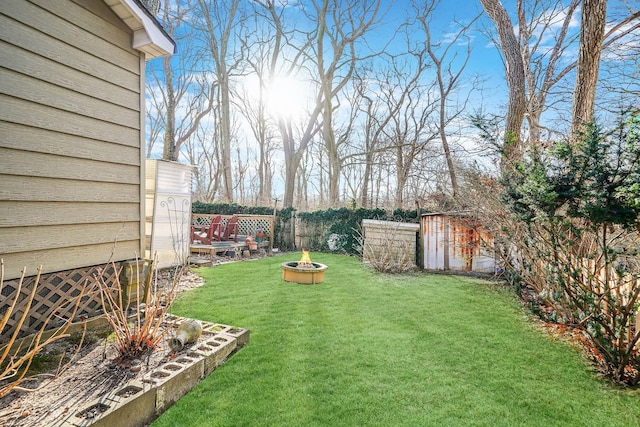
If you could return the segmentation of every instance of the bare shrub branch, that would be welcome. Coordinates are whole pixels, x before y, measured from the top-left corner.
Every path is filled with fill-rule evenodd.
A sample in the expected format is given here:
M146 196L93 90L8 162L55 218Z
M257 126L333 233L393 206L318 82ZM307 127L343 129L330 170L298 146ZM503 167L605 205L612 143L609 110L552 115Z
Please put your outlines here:
M0 399L13 390L25 392L35 391L45 385L45 382L34 388L21 387L20 384L33 377L28 376L28 372L34 357L38 354L47 346L56 341L70 336L67 332L75 317L82 298L85 294L86 282L77 298L64 303L50 314L45 320L40 328L39 332L32 337L26 349L23 349L24 340L15 346L23 324L27 318L39 285L42 269L39 265L33 287L28 297L22 315L14 327L14 331L0 354ZM4 329L16 308L24 282L26 267L23 267L14 298L0 321L0 331ZM58 321L62 318L59 314L71 304L74 304L71 314L57 330L45 337L45 333L52 324L54 320ZM59 366L55 374L45 375L52 379L56 378L66 369L76 356L77 352L70 360L63 364L64 355L60 358ZM4 285L4 261L0 259L0 294ZM84 338L84 329L82 337ZM80 342L78 352L81 346Z

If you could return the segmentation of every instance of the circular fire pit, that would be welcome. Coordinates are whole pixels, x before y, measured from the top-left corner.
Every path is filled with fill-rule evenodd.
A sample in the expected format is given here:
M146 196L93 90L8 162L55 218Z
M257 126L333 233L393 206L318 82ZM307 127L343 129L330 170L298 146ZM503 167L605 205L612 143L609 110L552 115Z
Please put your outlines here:
M296 261L292 262L281 263L282 275L283 280L301 284L315 284L323 282L324 278L324 271L329 267L323 264L314 262L299 262Z

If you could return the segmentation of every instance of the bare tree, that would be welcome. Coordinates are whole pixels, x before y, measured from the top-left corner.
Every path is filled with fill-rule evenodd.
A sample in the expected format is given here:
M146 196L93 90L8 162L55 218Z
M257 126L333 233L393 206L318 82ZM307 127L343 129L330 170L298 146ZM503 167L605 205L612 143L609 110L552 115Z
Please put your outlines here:
M212 202L220 198L222 191L222 180L220 164L221 158L219 150L217 131L217 127L200 126L197 131L190 140L184 147L184 153L189 163L196 166L194 177L194 195L195 199L205 202Z
M247 54L245 76L246 86L236 103L247 121L258 150L257 155L258 203L266 206L271 203L272 193L273 172L271 165L276 146L277 123L271 119L268 110L268 96L270 80L275 73L274 68L278 59L284 34L278 34L274 26L264 25L258 20L264 19L264 7L259 1L254 4L255 32L240 40ZM267 20L272 19L267 15ZM250 81L251 77L256 81Z
M237 103L241 113L245 117L253 139L257 146L256 161L257 159L257 203L266 206L271 204L274 171L271 166L275 152L277 148L276 133L277 129L272 122L268 120L264 95L263 91L258 91L258 98L257 100L245 90L240 95ZM264 84L261 80L260 84L261 88Z
M163 135L165 127L165 121L164 112L166 111L165 100L163 93L157 86L159 80L155 77L154 85L149 84L149 81L146 82L145 97L146 95L145 106L145 111L147 130L146 138L147 142L146 155L144 156L148 159L152 157L156 145L160 140Z
M309 112L306 126L299 132L287 117L280 116L276 117L282 144L285 165L284 172L285 187L284 191L283 206L288 207L293 206L296 177L303 155L305 151L320 128L317 123L322 107L317 105ZM265 16L275 32L268 70L268 83L274 82L278 74L293 76L301 70L302 51L307 48L307 42L302 46L291 46L289 40L292 32L286 29L283 20L284 8L279 8L274 0L255 0L255 3L265 11ZM285 45L296 52L292 58L285 58L288 52L283 51Z
M430 16L439 1L432 1L418 4L414 3L417 19L420 24L425 35L425 48L434 65L439 96L439 102L438 109L439 121L437 126L445 155L453 197L457 196L459 192L453 157L448 138L447 126L452 121L461 116L464 111L473 87L467 90L467 95L462 104L454 108L450 103L450 97L459 86L461 78L471 56L471 39L466 35L468 31L481 15L476 16L465 25L461 25L457 32L451 35L446 44L441 40L436 42L432 40L430 28ZM456 68L453 63L458 53L457 47L461 42L462 38L466 47L462 61Z
M518 0L516 5L517 25L518 32L517 37L519 48L512 47L513 51L518 51L522 58L525 79L520 81L521 88L509 84L509 90L525 91L526 97L526 118L528 126L528 144L539 144L543 138L541 132L546 128L541 119L544 112L555 104L564 105L574 95L582 98L581 92L587 88L578 89L582 85L595 85L595 82L588 83L584 80L586 73L580 77L576 76L575 84L563 90L554 89L576 69L578 61L572 59L571 50L577 43L579 34L570 30L575 20L575 14L584 0L572 0L568 3L560 0ZM586 50L592 53L585 58L593 60L600 50L604 51L617 47L621 40L625 40L640 29L639 10L629 9L621 11L607 27L602 27L603 34L598 48L590 47ZM515 37L514 25L507 21L508 15L500 14L502 21L493 20L499 33L512 31ZM505 12L499 0L482 0L488 13L487 7L495 7ZM589 36L592 30L587 30L584 21L580 26L580 31L587 34L587 38L593 43ZM499 44L507 63L516 59L504 52L504 44ZM507 75L508 83L516 80L511 76ZM585 16L584 8L594 6L584 4L582 15ZM510 107L515 95L510 93ZM595 97L595 86L590 90Z
M387 109L388 118L382 121L385 125L381 134L384 145L380 149L393 154L394 188L394 207L399 208L403 206L405 185L411 174L415 162L439 134L435 121L438 103L438 98L433 96L436 82L425 76L429 66L427 62L428 55L426 49L423 45L421 48L410 48L408 54L390 59L388 68L380 72L376 83L378 96Z
M380 8L380 0L365 2L354 0L339 2L328 0L313 0L313 14L310 18L317 17L317 27L314 32L315 40L311 46L309 60L316 65L316 70L319 82L318 100L322 102L322 135L328 156L329 202L332 206L337 205L339 198L339 182L342 166L340 155L340 146L344 139L336 137L333 121L334 111L338 106L335 100L351 78L358 62L364 59L358 51L357 42L373 29L379 16Z
M242 17L237 14L241 0L220 1L206 0L198 0L198 12L193 24L198 29L210 61L211 71L217 80L216 102L219 109L216 126L220 128L219 141L223 182L223 200L231 203L234 199L234 190L231 157L231 145L232 135L231 124L232 116L231 105L232 77L234 72L240 67L243 53L241 49L234 49L235 40L241 38L240 33L243 27Z
M350 100L353 109L358 109L362 117L352 119L352 123L360 123L360 129L358 138L361 142L359 146L351 144L351 153L343 157L346 164L352 167L359 164L363 166L360 196L360 204L364 207L378 206L381 200L382 177L395 173L394 156L390 154L392 145L389 141L389 130L392 123L397 117L405 106L408 93L414 90L424 70L425 65L423 61L413 64L414 70L407 63L406 68L397 66L399 59L388 55L387 62L396 65L385 69L379 69L377 65L373 63L360 68L355 74L352 84L352 93Z
M362 176L362 185L360 195L360 204L366 208L371 207L371 201L373 197L369 193L369 189L373 187L374 169L374 165L378 152L377 148L381 141L381 136L383 131L391 116L380 117L379 111L382 107L380 98L367 94L366 79L359 79L358 83L356 87L359 95L363 100L360 107L363 111L364 119L362 126L363 154L363 158L364 170Z
M181 147L198 128L202 119L211 111L214 102L213 95L217 83L208 79L201 67L203 58L197 47L193 42L193 28L186 24L192 15L193 8L189 1L185 3L178 2L174 4L165 4L162 15L162 23L166 30L179 44L178 54L161 58L161 69L157 68L155 60L150 62L147 74L151 77L147 83L147 93L151 94L151 101L148 105L149 114L156 116L154 131L151 135L147 156L151 156L151 149L157 137L161 134L160 129L164 131L163 159L178 161ZM179 117L175 116L178 109L182 110ZM160 125L159 117L163 117L163 126Z
M350 80L355 66L362 58L358 53L357 44L373 26L379 14L380 0L365 2L354 0L339 2L328 0L315 0L299 5L310 29L293 33L286 32L283 22L283 17L274 1L255 1L267 11L276 33L276 38L270 70L272 81L278 73L293 76L306 72L310 81L315 83L315 97L301 126L295 126L286 117L278 116L278 125L282 140L285 163L285 183L284 206L293 206L296 178L303 155L320 131L322 136L328 157L329 189L329 197L332 203L337 202L339 195L339 181L341 166L339 151L340 142L336 137L333 122L333 116L338 105L336 98ZM282 48L285 43L292 57L278 62L278 55L283 53Z
M574 14L582 0L573 0L566 6L562 0L552 0L548 2L542 0L533 2L528 11L522 1L518 5L518 21L519 37L525 69L527 101L528 145L541 143L543 127L541 120L542 114L548 107L547 103L552 88L575 67L575 62L564 67L560 70L557 69L565 52L575 41L577 36L569 31L574 18ZM554 41L552 48L546 45L547 38Z

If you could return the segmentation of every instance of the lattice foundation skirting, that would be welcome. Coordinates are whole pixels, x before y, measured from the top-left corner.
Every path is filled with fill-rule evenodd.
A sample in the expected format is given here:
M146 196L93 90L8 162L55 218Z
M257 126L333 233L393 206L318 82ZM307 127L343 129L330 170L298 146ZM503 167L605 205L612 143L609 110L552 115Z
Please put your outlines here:
M51 319L48 323L47 328L55 328L63 325L70 316L78 297L82 293L82 288L86 285L85 292L80 301L74 321L93 317L101 311L101 299L96 277L102 277L104 283L113 284L120 269L120 264L116 262L115 266L111 264L64 271L42 275L38 284L38 288L27 318L23 324L19 337L30 335L40 330L47 319ZM23 284L17 304L7 324L0 334L0 345L9 339L23 314L34 285L36 276L24 278ZM4 315L14 300L18 289L19 279L5 281L1 289L0 308L0 316Z

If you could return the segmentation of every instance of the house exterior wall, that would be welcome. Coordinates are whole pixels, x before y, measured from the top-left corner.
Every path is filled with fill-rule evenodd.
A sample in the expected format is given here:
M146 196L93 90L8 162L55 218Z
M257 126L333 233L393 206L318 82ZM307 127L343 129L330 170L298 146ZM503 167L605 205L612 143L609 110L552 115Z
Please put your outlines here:
M143 172L141 75L145 55L132 48L132 31L101 1L79 0L2 0L0 4L0 146L0 258L4 259L6 280L18 277L23 266L28 266L27 275L34 274L37 266L42 264L44 273L65 270L134 258L143 248L141 222Z

